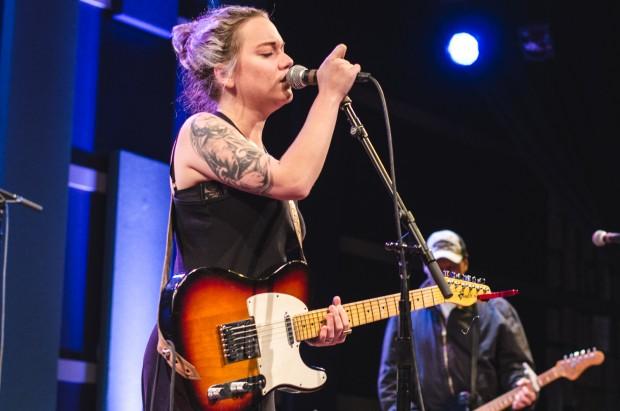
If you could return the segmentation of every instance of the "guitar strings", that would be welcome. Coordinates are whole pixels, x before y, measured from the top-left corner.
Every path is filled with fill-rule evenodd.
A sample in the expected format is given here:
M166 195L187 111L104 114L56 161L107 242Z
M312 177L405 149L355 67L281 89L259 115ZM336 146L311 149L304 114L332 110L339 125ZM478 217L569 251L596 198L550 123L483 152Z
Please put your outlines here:
M222 339L225 349L239 353L240 349L244 353L256 350L260 342L269 342L284 336L297 342L314 338L319 336L321 328L329 310L325 309L319 309L303 314L296 315L291 318L266 324L245 324L228 328L232 333L232 338ZM395 294L387 296L343 305L345 310L354 326L360 325L387 318L398 313L398 304L396 299L400 294ZM412 310L436 305L445 301L437 286L410 291L410 300L412 304ZM473 288L468 286L460 285L461 291L470 291L459 295L470 294L465 297L476 297L471 295ZM416 307L415 301L422 300L422 307ZM453 290L457 295L459 290ZM430 297L430 304L426 303ZM481 291L477 287L475 291ZM389 313L392 309L394 314Z
M357 325L374 321L386 318L398 314L398 303L392 299L392 296L379 298L356 303L344 304L345 310L351 319L355 318L354 314L357 314ZM267 330L268 332L269 327L280 326L287 321L277 321L267 324L261 325L249 324L232 327L229 329L236 330L245 328L248 329ZM432 301L429 305L437 305L443 298L437 290L424 290L422 297L424 308L428 306L424 301L428 299L429 295ZM326 314L330 311L324 309L315 310L305 314L300 314L292 317L290 321L294 323L303 321L303 317L314 317L315 321L320 314ZM366 313L370 312L371 319L369 322ZM370 304L370 310L367 310L365 304ZM386 311L389 312L387 316L380 314ZM310 327L315 326L311 322ZM364 316L364 320L360 319ZM414 302L414 309L416 308ZM375 315L377 311L379 314Z
M256 345L255 341L248 343L249 339L259 338L263 340L288 335L290 327L297 342L301 338L296 334L302 334L302 340L314 338L318 335L323 324L319 321L317 326L312 321L309 325L306 321L319 320L318 316L330 312L326 310L315 310L308 313L295 316L290 319L291 326L289 327L286 320L262 325L249 324L232 327L230 329L233 333L232 343L237 347L240 341L246 344ZM377 299L366 300L362 302L346 304L344 309L348 311L349 318L353 319L355 313L357 313L357 325L375 321L377 316L381 319L387 318L381 315L381 310L388 311L388 317L391 309L397 314L398 310L397 303L390 300L392 296L382 297L385 304L382 306L380 302L381 298ZM430 297L432 301L431 305L437 305L436 298L440 301L444 299L436 287L428 287L421 290L417 290L421 295L423 302L423 307L427 305L424 303L425 297ZM304 327L304 317L315 317L305 321L308 329ZM364 304L370 304L370 312L364 308ZM301 326L305 329L297 331L295 328ZM371 320L369 322L366 313L370 313ZM303 334L310 335L310 337L303 338ZM373 307L373 303L378 304L378 306ZM379 314L375 316L377 310Z

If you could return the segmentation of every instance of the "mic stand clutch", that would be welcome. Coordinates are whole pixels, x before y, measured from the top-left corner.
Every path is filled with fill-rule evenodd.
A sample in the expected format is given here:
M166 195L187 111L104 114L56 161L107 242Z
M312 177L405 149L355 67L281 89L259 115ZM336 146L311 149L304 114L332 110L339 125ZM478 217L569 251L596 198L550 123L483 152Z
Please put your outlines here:
M397 411L409 411L411 406L412 392L411 375L414 370L418 406L421 411L425 411L420 385L412 330L411 315L411 303L409 299L408 276L406 265L405 250L409 247L402 243L400 221L404 221L418 244L415 250L429 269L435 282L446 300L453 295L445 281L438 265L415 222L413 215L406 207L395 186L395 177L390 177L368 137L368 133L352 108L352 101L347 95L341 104L341 110L345 112L350 125L350 134L360 141L375 168L392 197L395 204L395 213L399 213L396 219L399 242L397 246L391 246L392 250L400 254L399 265L399 272L401 280L401 295L399 303L399 332L396 341L396 347L398 368L397 381ZM370 79L379 87L375 80L371 77ZM388 125L386 111L386 124Z

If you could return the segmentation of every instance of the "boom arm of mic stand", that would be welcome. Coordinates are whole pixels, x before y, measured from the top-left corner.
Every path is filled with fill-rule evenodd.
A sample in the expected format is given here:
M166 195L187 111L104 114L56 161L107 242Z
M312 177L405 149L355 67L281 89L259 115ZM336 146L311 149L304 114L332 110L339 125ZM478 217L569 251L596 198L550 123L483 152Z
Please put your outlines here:
M19 195L10 192L0 188L0 202L7 203L18 203L33 209L37 211L42 211L43 207L40 205Z
M453 295L446 282L438 264L432 253L425 242L424 238L416 224L414 216L406 207L399 193L394 193L392 187L392 181L382 162L370 140L367 131L355 113L352 107L352 100L346 95L341 105L341 110L344 111L351 126L350 130L350 134L357 138L361 143L390 194L396 197L399 210L400 217L406 224L410 232L414 237L420 247L420 254L423 258L423 262L427 265L435 283L436 283L444 298L448 299Z

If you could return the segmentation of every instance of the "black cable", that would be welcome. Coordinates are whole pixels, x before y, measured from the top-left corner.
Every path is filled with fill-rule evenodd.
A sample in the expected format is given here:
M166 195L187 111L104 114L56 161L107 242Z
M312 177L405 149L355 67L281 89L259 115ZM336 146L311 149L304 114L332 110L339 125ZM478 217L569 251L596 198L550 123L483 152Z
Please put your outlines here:
M8 243L9 229L9 212L6 199L0 192L0 245L2 245L2 256L1 283L0 322L0 388L2 384L2 378L4 351L6 308L6 294L7 272Z
M169 411L174 411L174 397L176 374L176 359L177 355L176 350L174 343L170 340L166 340L170 347L171 353L171 364L172 362L171 375L170 387L169 398Z
M369 78L376 88L380 98L383 111L387 138L389 159L389 167L392 186L392 194L395 223L400 250L399 257L401 268L401 275L407 276L406 267L406 259L402 235L401 222L401 216L397 196L398 192L396 183L395 166L392 135L387 105L383 91L378 81L370 75ZM418 407L421 411L425 411L423 398L417 364L415 348L414 332L411 332L411 342L410 347L412 362L413 373L415 378L416 390L418 401ZM412 324L409 316L408 321L410 329L412 331ZM410 315L408 312L406 315Z
M164 358L160 356L159 352L156 352L157 358L156 363L151 390L150 398L149 403L149 411L153 411L155 393L156 391L158 380L158 376L160 361Z

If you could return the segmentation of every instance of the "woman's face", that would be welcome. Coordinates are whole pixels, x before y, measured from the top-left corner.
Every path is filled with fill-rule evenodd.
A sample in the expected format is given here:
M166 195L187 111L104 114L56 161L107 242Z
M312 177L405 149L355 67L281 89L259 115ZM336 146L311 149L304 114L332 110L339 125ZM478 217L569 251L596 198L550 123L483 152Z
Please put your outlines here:
M232 91L244 104L264 111L268 115L293 99L292 90L285 80L287 72L294 62L284 51L284 43L276 28L266 17L254 17L245 22L240 28L237 34L240 47L237 58L237 63L233 77L234 83Z

